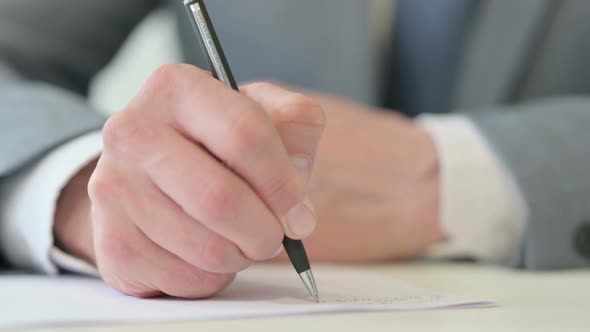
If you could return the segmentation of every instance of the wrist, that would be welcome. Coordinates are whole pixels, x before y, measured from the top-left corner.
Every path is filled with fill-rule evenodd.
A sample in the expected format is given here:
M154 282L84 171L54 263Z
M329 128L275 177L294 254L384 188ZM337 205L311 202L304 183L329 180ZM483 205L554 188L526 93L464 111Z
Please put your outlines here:
M430 249L446 240L445 234L441 222L441 166L434 139L430 134L416 122L395 113L388 112L383 114L389 118L388 139L390 150L395 157L389 162L389 167L393 172L386 176L392 181L389 185L391 189L389 197L386 201L389 206L388 228L387 232L394 259L407 259L425 255Z
M62 250L67 253L90 263L94 263L94 253L90 212L91 208L91 204L87 192L87 188L88 182L96 166L96 161L93 161L82 169L69 181L60 194L57 204L54 219L55 220L54 229L55 245Z

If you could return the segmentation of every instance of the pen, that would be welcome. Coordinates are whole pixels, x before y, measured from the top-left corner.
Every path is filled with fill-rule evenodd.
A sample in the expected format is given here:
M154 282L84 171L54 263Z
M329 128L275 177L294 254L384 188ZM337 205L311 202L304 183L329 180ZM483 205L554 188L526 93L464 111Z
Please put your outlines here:
M207 56L208 60L213 76L234 90L239 91L238 86L232 73L222 48L203 0L183 0L185 6L190 20L197 33L198 38ZM304 246L302 241L291 239L285 236L283 241L283 245L288 256L296 271L299 275L307 290L316 302L319 302L319 295L316 284Z

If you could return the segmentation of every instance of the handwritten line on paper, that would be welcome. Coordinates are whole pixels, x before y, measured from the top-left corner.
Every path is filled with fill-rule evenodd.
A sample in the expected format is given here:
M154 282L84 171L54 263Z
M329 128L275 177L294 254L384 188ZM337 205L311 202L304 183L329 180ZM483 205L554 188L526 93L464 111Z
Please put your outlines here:
M369 305L385 305L408 304L426 304L424 303L432 304L440 302L443 296L435 295L408 295L406 296L382 297L362 297L340 298L336 299L332 301L320 301L323 303L349 303Z
M0 328L43 327L102 324L107 323L138 323L183 320L227 319L319 313L389 311L436 309L452 307L468 307L491 306L494 302L457 298L411 286L394 279L361 272L357 269L348 268L314 267L323 301L319 304L311 301L290 266L257 266L241 274L233 285L213 299L192 301L167 298L162 299L142 300L117 293L98 280L83 278L53 278L29 276L12 276L0 277L0 293L3 299L0 303Z

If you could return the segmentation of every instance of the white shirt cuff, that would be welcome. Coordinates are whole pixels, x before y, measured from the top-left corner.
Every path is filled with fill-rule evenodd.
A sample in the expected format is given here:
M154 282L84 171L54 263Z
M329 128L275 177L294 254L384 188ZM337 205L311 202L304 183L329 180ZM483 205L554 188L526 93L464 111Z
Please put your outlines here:
M520 253L520 247L528 214L528 209L521 192L511 174L472 121L461 115L424 115L417 120L432 135L439 155L441 186L441 222L448 238L445 243L435 246L429 253L430 257L451 257L466 256L483 261L496 262L509 262Z
M75 175L85 166L100 155L102 148L102 134L98 131L81 136L62 145L53 150L40 160L19 173L9 181L14 184L1 202L0 211L0 243L7 259L13 266L53 275L58 273L58 267L72 271L86 274L95 275L94 269L82 261L67 255L54 247L53 231L54 219L56 205L62 190L71 179Z

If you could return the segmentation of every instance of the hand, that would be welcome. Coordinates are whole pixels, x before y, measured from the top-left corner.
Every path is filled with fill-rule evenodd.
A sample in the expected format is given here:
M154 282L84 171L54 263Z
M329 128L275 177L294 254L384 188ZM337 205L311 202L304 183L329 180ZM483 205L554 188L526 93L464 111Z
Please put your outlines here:
M269 260L279 252L285 234L294 239L304 238L312 232L316 223L305 189L323 128L324 116L320 105L300 94L287 91L269 84L256 84L245 87L241 94L229 89L206 73L186 64L161 67L146 83L143 89L125 109L111 118L103 128L104 151L88 184L92 225L92 252L79 255L94 260L104 281L127 294L144 297L166 294L177 297L196 298L208 297L225 288L239 272L255 261ZM75 252L87 250L63 230L68 223L58 221L55 234L62 246Z
M439 173L437 156L433 142L429 135L413 121L393 112L385 112L339 99L322 96L318 96L317 100L323 105L328 121L319 149L309 191L319 219L317 231L305 242L308 253L314 260L341 261L363 261L404 259L422 254L433 244L445 239L439 224Z

